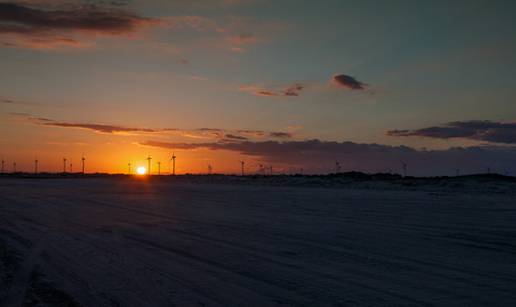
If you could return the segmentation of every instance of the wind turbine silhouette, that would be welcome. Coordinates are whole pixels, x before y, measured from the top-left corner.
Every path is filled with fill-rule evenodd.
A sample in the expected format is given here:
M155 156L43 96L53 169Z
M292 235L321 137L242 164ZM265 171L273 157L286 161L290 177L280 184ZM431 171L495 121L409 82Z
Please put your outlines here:
M82 165L82 174L86 173L85 172L85 160L86 160L84 156L84 154L83 154L81 159Z
M1 165L1 173L4 173L5 167L4 169L5 163L5 161L3 157L2 156Z
M131 164L129 161L128 166L128 174L131 175Z
M208 174L211 174L212 172L212 168L211 164L208 164Z
M67 159L65 158L63 158L63 173L66 173L66 165Z
M407 175L407 163L402 161L401 164L402 162L403 173L403 177L406 177Z
M16 173L17 172L16 167L17 163L16 165L16 162L13 162L13 173Z
M172 162L172 175L175 175L175 164L176 158L175 153L173 153L171 159L170 159Z
M35 168L34 173L37 174L38 174L38 166L39 160L38 162L37 156L34 161L35 164Z
M158 175L160 175L160 171L161 163L160 161L157 162L158 168Z
M241 176L245 176L244 175L245 161L241 160L243 161L240 161L241 167Z
M151 175L151 161L152 159L150 155L147 155L149 156L145 159L148 161L148 170L147 170L149 175Z
M263 176L264 172L264 168L263 164L258 164L259 168L258 172L262 174Z

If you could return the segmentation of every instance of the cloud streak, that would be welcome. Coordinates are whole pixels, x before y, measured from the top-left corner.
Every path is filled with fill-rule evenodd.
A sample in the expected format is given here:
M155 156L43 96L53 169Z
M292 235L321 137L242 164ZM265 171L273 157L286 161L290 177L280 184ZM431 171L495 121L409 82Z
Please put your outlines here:
M268 88L258 85L245 85L240 87L239 89L241 92L245 92L256 96L267 97L296 97L300 95L302 90L303 90L307 87L305 85L298 83L293 84L282 88Z
M246 130L232 130L217 128L210 128L204 127L192 129L170 128L152 128L130 127L116 125L93 123L79 123L60 121L42 117L33 116L26 113L11 113L12 116L25 120L32 124L62 128L81 129L89 130L97 133L110 134L146 134L150 133L168 135L174 135L194 139L208 139L215 140L238 141L253 139L261 139L265 138L278 139L288 139L293 137L292 133L280 131ZM7 103L12 103L8 99Z
M386 134L390 136L403 137L423 137L441 139L446 139L459 138L493 143L510 144L516 144L516 123L504 123L485 120L473 120L469 121L461 121L451 122L441 126L435 126L413 130L389 130Z

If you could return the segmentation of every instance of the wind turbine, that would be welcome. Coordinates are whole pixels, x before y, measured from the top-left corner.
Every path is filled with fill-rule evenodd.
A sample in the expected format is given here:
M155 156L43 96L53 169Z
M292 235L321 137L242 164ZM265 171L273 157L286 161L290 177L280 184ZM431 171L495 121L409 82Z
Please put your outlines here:
M85 160L86 160L84 156L84 154L83 154L81 159L82 165L82 174L86 173L85 172Z
M402 161L401 164L402 162L403 173L403 177L406 177L407 175L407 163Z
M244 175L245 161L241 160L243 161L240 161L241 167L241 176L245 176Z
M158 175L160 175L160 171L161 163L160 161L157 162L158 168Z
M175 165L176 157L174 153L173 152L171 159L170 159L172 162L172 175L175 175Z
M67 159L65 158L63 158L63 173L66 173L66 165Z
M35 168L34 173L37 174L38 172L38 166L39 160L38 162L37 156L34 161L35 165Z
M13 173L16 173L17 172L16 167L17 163L16 165L16 162L13 162Z
M128 174L131 175L131 164L129 161L128 166Z
M5 167L4 168L5 164L5 161L2 156L1 165L1 173L4 173Z
M145 159L148 161L148 169L147 171L150 176L151 174L151 161L152 159L150 155L147 155L149 156Z
M73 173L73 165L74 164L70 163L69 168L70 173Z
M211 174L212 172L212 168L211 164L208 164L208 174Z
M264 173L264 168L263 164L259 164L258 167L259 165L259 171L257 171L263 175Z

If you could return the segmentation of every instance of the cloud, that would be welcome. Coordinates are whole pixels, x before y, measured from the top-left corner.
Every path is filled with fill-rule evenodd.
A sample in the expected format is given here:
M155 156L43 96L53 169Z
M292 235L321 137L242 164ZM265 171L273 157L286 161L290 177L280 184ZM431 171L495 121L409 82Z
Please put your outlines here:
M389 130L386 134L390 136L404 137L415 136L441 139L460 138L495 143L512 144L516 144L516 123L504 123L485 120L472 120L470 121L461 121L451 122L441 126L436 126L413 130Z
M16 104L17 102L13 100L7 99L0 99L0 103L5 104Z
M127 36L134 33L147 26L160 24L159 20L140 16L123 10L91 5L84 5L66 9L57 9L49 10L12 3L0 3L0 37L4 44L38 49L47 48L53 48L57 46L82 47L90 43L81 41L87 37L92 38L100 35L119 36L123 35Z
M306 87L300 84L295 84L291 86L290 86L283 90L283 95L286 96L299 96L300 92Z
M339 74L334 76L332 80L335 85L352 90L364 90L367 86L368 85L357 80L353 77L348 75L343 74Z
M273 138L289 138L294 137L292 133L280 131L246 130L235 130L216 128L212 128L204 127L192 129L170 128L152 128L130 127L115 125L92 123L78 123L61 121L35 116L25 113L9 113L13 116L37 125L65 128L80 129L90 130L98 133L115 134L145 134L150 133L166 135L175 135L193 139L228 140L239 141L253 139L261 139L266 137Z
M269 133L269 136L275 138L291 138L292 136L292 134L287 132L273 132Z
M246 92L256 96L271 97L283 96L286 97L294 97L299 96L301 92L306 86L299 83L294 84L290 85L283 88L275 89L269 89L259 85L245 85L240 87L239 90L242 92Z
M25 113L9 113L13 116L24 120L36 125L65 128L80 129L93 131L97 133L112 134L126 134L149 133L154 133L163 131L164 130L146 128L130 127L115 125L102 124L94 123L78 123L58 121L49 118L33 116L29 114Z
M263 131L259 130L237 130L237 133L250 136L259 138L264 136L267 134Z
M43 125L58 127L77 128L83 129L92 130L96 132L112 134L117 133L145 132L147 133L158 132L154 129L142 128L136 128L120 126L109 125L99 124L89 124L73 123L59 122L49 121L51 122L43 123Z
M7 98L4 98L0 97L0 104L11 105L31 105L36 106L40 105L39 103L24 101L20 100L16 100Z
M225 38L230 50L234 52L244 52L246 51L245 47L249 45L252 45L260 43L264 41L264 39L262 38L257 37L256 35L247 33L248 34L243 34L233 35Z
M516 171L516 147L505 147L485 146L464 148L460 147L443 150L418 150L405 146L392 146L376 144L362 144L350 142L343 142L323 141L315 139L303 141L286 141L282 142L274 141L253 142L249 141L237 142L186 143L173 143L153 141L150 140L139 144L147 146L170 149L194 150L200 149L230 151L248 156L264 163L272 163L287 166L301 166L311 173L332 171L335 161L340 161L344 170L357 170L373 172L401 171L401 160L408 164L409 174L416 175L445 175L454 174L456 168L460 168L464 173L471 172L485 172L487 166L500 172L511 171Z
M225 137L226 138L232 140L248 140L248 138L246 137L241 136L237 135L230 134L226 134Z

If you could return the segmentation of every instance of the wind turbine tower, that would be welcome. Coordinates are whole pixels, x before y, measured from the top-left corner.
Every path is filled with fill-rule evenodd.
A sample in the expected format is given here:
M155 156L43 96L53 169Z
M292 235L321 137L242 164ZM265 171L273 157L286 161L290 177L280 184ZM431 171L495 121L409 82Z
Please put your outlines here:
M67 159L65 158L63 158L63 173L66 173L66 165Z
M1 164L1 173L4 173L5 169L5 161L2 157Z
M211 164L208 164L208 173L210 176L212 172L212 168Z
M403 173L403 177L406 177L407 175L407 163L403 162L402 163Z
M37 174L38 174L38 166L39 160L38 162L37 156L35 160L34 159L35 167L34 173Z
M176 157L174 153L173 153L171 158L172 164L172 175L175 175L175 165Z
M17 172L16 165L17 165L16 162L13 162L13 173L16 173Z
M157 162L158 168L158 175L160 175L160 171L161 163L160 161Z
M70 163L69 168L70 173L73 173L73 165L74 164Z
M241 167L241 176L245 176L244 175L245 161L241 160L243 161L240 161Z
M128 174L131 175L131 164L129 161L128 166Z
M85 160L86 160L84 156L84 154L81 159L82 165L82 174L86 173L85 172Z
M148 164L148 168L147 171L150 176L151 174L151 161L152 159L150 155L149 155L146 160L147 160Z

